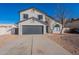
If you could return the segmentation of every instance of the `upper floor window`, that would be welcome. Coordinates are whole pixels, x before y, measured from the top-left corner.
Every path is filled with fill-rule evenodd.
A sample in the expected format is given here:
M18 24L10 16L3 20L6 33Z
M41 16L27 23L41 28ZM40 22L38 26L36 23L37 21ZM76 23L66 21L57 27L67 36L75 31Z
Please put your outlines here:
M23 14L23 18L26 19L28 19L28 14Z
M40 20L44 18L43 17L42 15L38 15L38 19Z

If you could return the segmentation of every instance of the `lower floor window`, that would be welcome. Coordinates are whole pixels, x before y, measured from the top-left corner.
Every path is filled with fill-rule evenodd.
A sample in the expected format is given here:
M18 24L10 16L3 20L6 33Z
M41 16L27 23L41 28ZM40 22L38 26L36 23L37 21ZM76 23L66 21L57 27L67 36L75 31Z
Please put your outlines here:
M56 31L60 31L60 27L54 27L55 32Z
M56 24L53 29L53 31L57 32L60 31L60 25L58 24Z

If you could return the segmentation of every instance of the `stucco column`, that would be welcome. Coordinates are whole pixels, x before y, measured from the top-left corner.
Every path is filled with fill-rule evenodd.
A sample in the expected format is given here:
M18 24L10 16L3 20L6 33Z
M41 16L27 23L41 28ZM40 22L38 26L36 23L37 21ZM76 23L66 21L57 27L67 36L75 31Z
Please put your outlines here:
M63 35L64 33L66 29L67 28L63 28L62 33Z
M46 34L46 26L44 24L44 28L43 31L44 29L43 33Z
M19 24L19 35L22 35L22 25Z

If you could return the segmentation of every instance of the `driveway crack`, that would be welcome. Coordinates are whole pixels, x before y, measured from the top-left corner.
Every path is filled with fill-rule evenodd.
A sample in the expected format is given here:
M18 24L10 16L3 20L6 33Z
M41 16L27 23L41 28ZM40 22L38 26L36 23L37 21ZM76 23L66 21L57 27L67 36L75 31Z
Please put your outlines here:
M32 34L31 46L31 56L33 53L33 36Z

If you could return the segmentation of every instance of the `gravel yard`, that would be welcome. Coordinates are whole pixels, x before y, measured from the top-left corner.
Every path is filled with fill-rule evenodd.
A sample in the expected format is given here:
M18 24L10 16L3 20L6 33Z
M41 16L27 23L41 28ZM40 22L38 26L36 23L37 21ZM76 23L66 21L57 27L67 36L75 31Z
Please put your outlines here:
M17 36L15 35L2 35L4 36L0 36L0 47L2 47L8 43L9 42L16 40Z
M62 34L64 35L56 34L49 34L48 36L51 40L56 42L57 43L70 52L75 55L79 55L79 34Z

